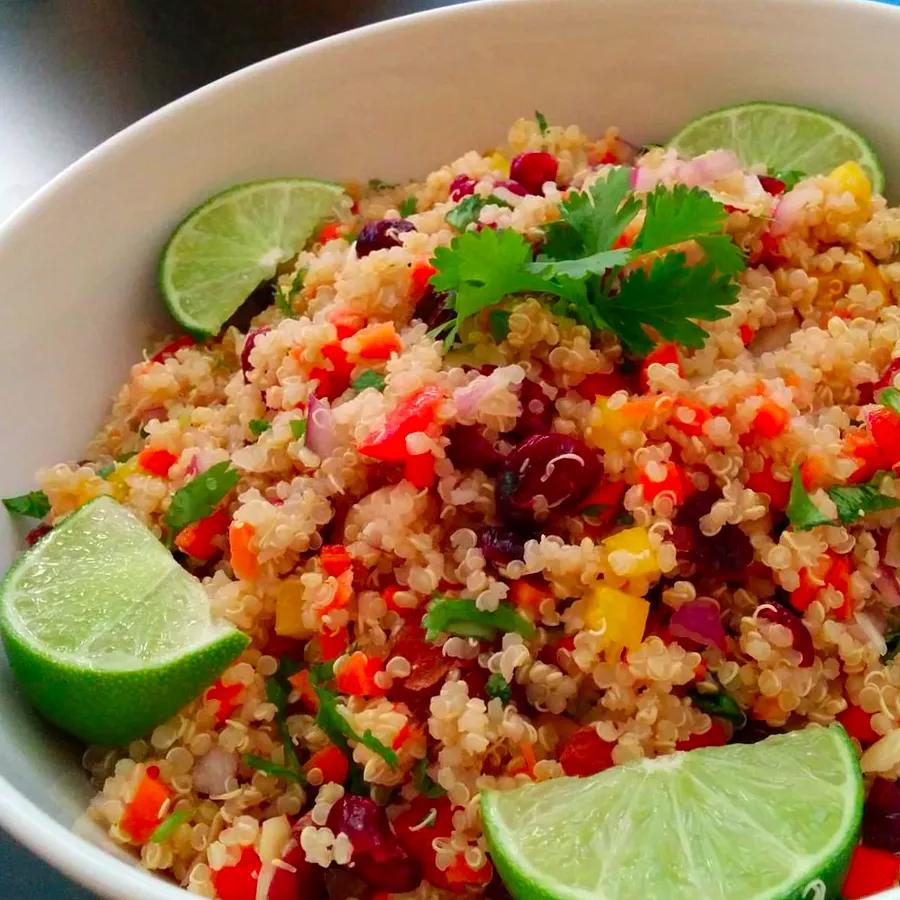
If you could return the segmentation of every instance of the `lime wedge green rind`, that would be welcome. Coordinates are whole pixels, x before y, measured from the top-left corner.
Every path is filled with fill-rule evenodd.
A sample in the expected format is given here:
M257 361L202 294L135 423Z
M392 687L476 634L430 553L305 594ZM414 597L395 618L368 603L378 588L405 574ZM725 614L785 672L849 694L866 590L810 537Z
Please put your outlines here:
M167 550L130 512L105 496L92 501L69 516L15 563L0 586L0 629L10 666L28 699L43 715L63 729L89 743L119 746L149 732L201 693L248 644L248 637L228 623L211 617L207 595L198 581L178 565Z
M771 173L800 171L808 175L825 174L840 164L852 160L858 162L868 175L876 192L884 192L885 178L883 168L871 143L847 124L823 112L799 106L770 102L754 102L719 109L691 121L667 142L683 156L692 157L716 149L732 149L745 166L764 165Z
M341 185L297 177L242 183L215 195L191 212L176 228L163 251L160 264L160 287L171 315L189 332L201 338L217 334L222 326L258 286L274 276L279 265L294 257L305 246L323 220L340 216L350 209L351 201Z
M480 802L491 857L515 900L629 900L661 897L671 900L779 900L836 897L860 830L864 792L856 752L842 727L813 726L753 744L701 749L617 766L588 779L558 778L503 792L484 791Z

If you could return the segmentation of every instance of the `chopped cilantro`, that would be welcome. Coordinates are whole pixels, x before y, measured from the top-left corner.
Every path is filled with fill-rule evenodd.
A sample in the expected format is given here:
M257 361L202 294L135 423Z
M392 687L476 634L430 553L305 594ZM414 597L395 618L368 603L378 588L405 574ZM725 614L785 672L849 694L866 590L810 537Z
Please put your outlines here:
M271 428L271 423L263 419L251 419L248 425L249 429L254 436L259 436Z
M7 498L3 498L2 502L8 511L16 515L40 519L44 518L50 512L50 503L46 494L42 491L33 491L24 495Z
M430 799L436 799L446 795L446 790L433 780L428 773L428 759L425 757L418 761L413 769L413 783L418 793Z
M548 128L548 124L546 118L542 112L538 110L535 110L535 119L539 128L541 135L546 135Z
M514 607L507 603L500 603L496 610L488 611L479 609L473 599L453 598L435 594L428 606L426 614L422 617L422 624L426 631L426 639L435 643L440 634L444 633L486 640L493 640L499 632L515 632L526 638L533 637L535 630L532 623L515 611Z
M895 658L900 651L900 631L895 631L885 635L886 650L881 658L882 662L888 663Z
M491 195L486 198L473 194L464 198L452 209L445 216L446 222L459 231L465 231L469 225L478 221L482 209L488 205L496 205L504 207L509 207L508 203L495 195Z
M803 485L799 467L795 465L793 469L793 473L788 505L786 510L789 521L795 530L806 530L819 525L832 524L831 520L816 507Z
M177 829L180 825L187 821L192 816L192 809L183 808L172 813L163 820L150 835L149 841L155 843L161 843L168 839Z
M772 176L783 182L786 190L791 190L800 181L807 177L807 173L797 170L787 170L783 171L776 171Z
M881 493L880 488L881 479L876 477L872 481L860 484L830 487L826 492L836 505L839 519L842 523L851 524L868 514L900 506L900 500Z
M304 439L307 431L307 420L305 419L295 419L290 421L290 428L294 439L299 441Z
M105 465L96 470L97 475L104 479L108 479L111 474L115 471L116 465L114 462Z
M488 315L488 325L493 338L498 344L506 339L509 333L509 327L510 313L505 310L496 309L490 311Z
M417 201L415 197L411 196L404 199L400 205L398 210L402 218L405 218L417 212Z
M218 505L237 484L240 478L238 471L232 468L227 460L214 465L175 492L164 518L171 538L192 523L212 514Z
M290 686L287 681L287 677L279 665L279 671L266 681L266 696L268 701L276 707L276 714L275 718L282 740L287 769L296 773L300 772L300 767L293 741L288 728L286 718L287 701L290 691Z
M302 268L294 272L287 287L284 287L280 279L275 285L275 302L277 307L286 317L294 317L294 312L291 302L291 298L302 286L306 273L306 269Z
M878 401L881 405L900 415L900 391L892 387L887 387L879 392Z
M747 716L734 699L723 688L715 693L702 693L696 690L691 691L690 695L693 705L706 714L723 718L731 722L739 729L747 723Z
M115 462L120 464L124 463L128 461L137 455L137 451L130 451L124 453L120 455L115 458Z
M243 757L244 764L249 767L275 777L279 777L285 780L300 783L305 781L302 772L299 768L295 769L275 763L262 757L246 753Z
M351 388L355 391L359 392L367 388L373 387L381 393L385 390L386 380L384 375L374 370L366 370L351 382Z
M511 696L511 687L501 673L493 673L488 679L485 686L485 692L489 698L499 698L504 705L510 702Z

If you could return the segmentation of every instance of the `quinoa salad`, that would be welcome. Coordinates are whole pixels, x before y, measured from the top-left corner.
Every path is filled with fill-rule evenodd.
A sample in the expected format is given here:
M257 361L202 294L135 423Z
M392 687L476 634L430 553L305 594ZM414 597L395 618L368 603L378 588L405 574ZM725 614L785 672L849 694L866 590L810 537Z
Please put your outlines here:
M105 495L131 511L202 585L212 613L246 634L247 646L178 713L121 747L90 746L82 761L97 789L87 814L142 862L201 897L244 900L506 897L483 831L480 795L687 750L751 743L808 725L840 723L854 743L869 793L862 841L878 851L900 851L900 830L884 825L900 808L900 484L900 208L890 207L855 161L812 176L744 167L729 149L681 159L673 149L632 146L614 127L598 138L538 119L515 122L504 146L469 152L411 184L346 184L349 201L264 288L264 304L212 337L169 336L133 366L105 425L80 460L40 470L35 541L84 504ZM210 496L173 525L174 497L202 478Z

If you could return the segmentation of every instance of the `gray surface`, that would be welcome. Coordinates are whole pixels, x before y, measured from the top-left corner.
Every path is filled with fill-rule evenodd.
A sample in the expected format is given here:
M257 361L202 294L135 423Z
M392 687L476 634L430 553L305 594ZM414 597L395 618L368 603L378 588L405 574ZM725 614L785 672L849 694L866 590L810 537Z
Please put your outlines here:
M170 0L0 0L0 220L63 168L109 136L162 105L202 85L260 59L328 35L390 17L464 1L459 0ZM90 900L94 896L72 884L0 832L0 896L14 900Z

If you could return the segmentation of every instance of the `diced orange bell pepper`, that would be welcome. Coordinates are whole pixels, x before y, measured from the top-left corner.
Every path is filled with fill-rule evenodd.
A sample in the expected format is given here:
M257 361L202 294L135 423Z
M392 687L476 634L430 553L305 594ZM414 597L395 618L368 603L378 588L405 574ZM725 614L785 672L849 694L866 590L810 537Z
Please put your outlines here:
M679 465L671 460L662 464L666 470L666 475L662 481L655 481L650 478L645 469L640 469L639 480L643 488L645 499L650 502L663 492L669 492L673 495L675 504L679 505L685 500L689 492L688 486Z
M384 696L385 690L376 684L374 679L377 674L383 670L383 661L377 657L370 657L361 651L355 651L344 663L336 675L335 679L338 690L343 693L355 696L373 697Z
M641 367L639 379L642 391L646 393L650 391L649 378L649 368L652 364L669 365L675 366L680 377L684 374L677 347L674 343L665 343L658 346L645 357Z
M428 288L430 279L437 271L434 267L427 263L418 263L412 269L410 274L411 284L410 294L413 301L417 302L422 299Z
M137 461L141 469L150 474L163 478L167 476L171 468L178 460L178 456L165 448L153 448L147 447L138 454Z
M139 783L132 799L126 806L119 824L120 828L137 843L145 844L163 819L162 811L165 803L173 797L173 791L158 778L158 770L151 766ZM151 776L155 769L156 777Z
M785 430L790 419L790 413L779 404L769 399L765 399L753 419L753 432L767 439L775 438Z
M319 555L321 564L324 571L329 575L338 576L349 570L352 566L352 558L344 545L327 545L322 547Z
M259 570L259 563L255 552L252 547L255 530L254 526L245 522L232 522L229 529L230 563L235 574L240 580L252 581L257 577Z
M410 455L406 448L406 439L409 435L426 429L435 423L437 408L445 397L443 393L437 386L429 385L417 391L405 399L389 414L383 427L375 430L365 437L359 446L359 452L366 456L386 462L405 462Z
M509 599L516 607L535 616L538 614L541 603L549 597L553 598L553 593L542 579L530 578L522 578L512 581L509 585Z
M825 578L826 584L833 588L843 595L843 604L833 611L833 615L840 620L847 620L852 612L852 606L849 583L852 572L851 558L847 555L839 555L829 551L832 561Z
M226 509L218 509L210 515L190 524L180 531L175 538L174 543L181 551L198 560L207 561L218 552L219 548L214 543L216 538L223 535L229 530L230 516Z
M398 352L402 349L402 345L393 322L372 323L362 329L349 340L347 348L349 352L354 353L361 359L372 360L387 360L393 353Z
M349 773L349 761L343 752L337 747L332 744L313 754L303 767L307 774L312 768L318 768L322 774L323 783L336 783L341 784L345 782Z
M296 690L299 695L301 703L308 712L317 713L319 707L318 696L313 688L310 676L308 670L302 669L290 676L288 680L292 687Z
M800 467L801 479L805 490L810 491L823 486L828 478L826 465L824 460L819 454L810 454Z
M417 488L421 490L430 488L434 482L436 474L435 470L436 460L434 454L430 452L408 456L404 464L404 478Z

